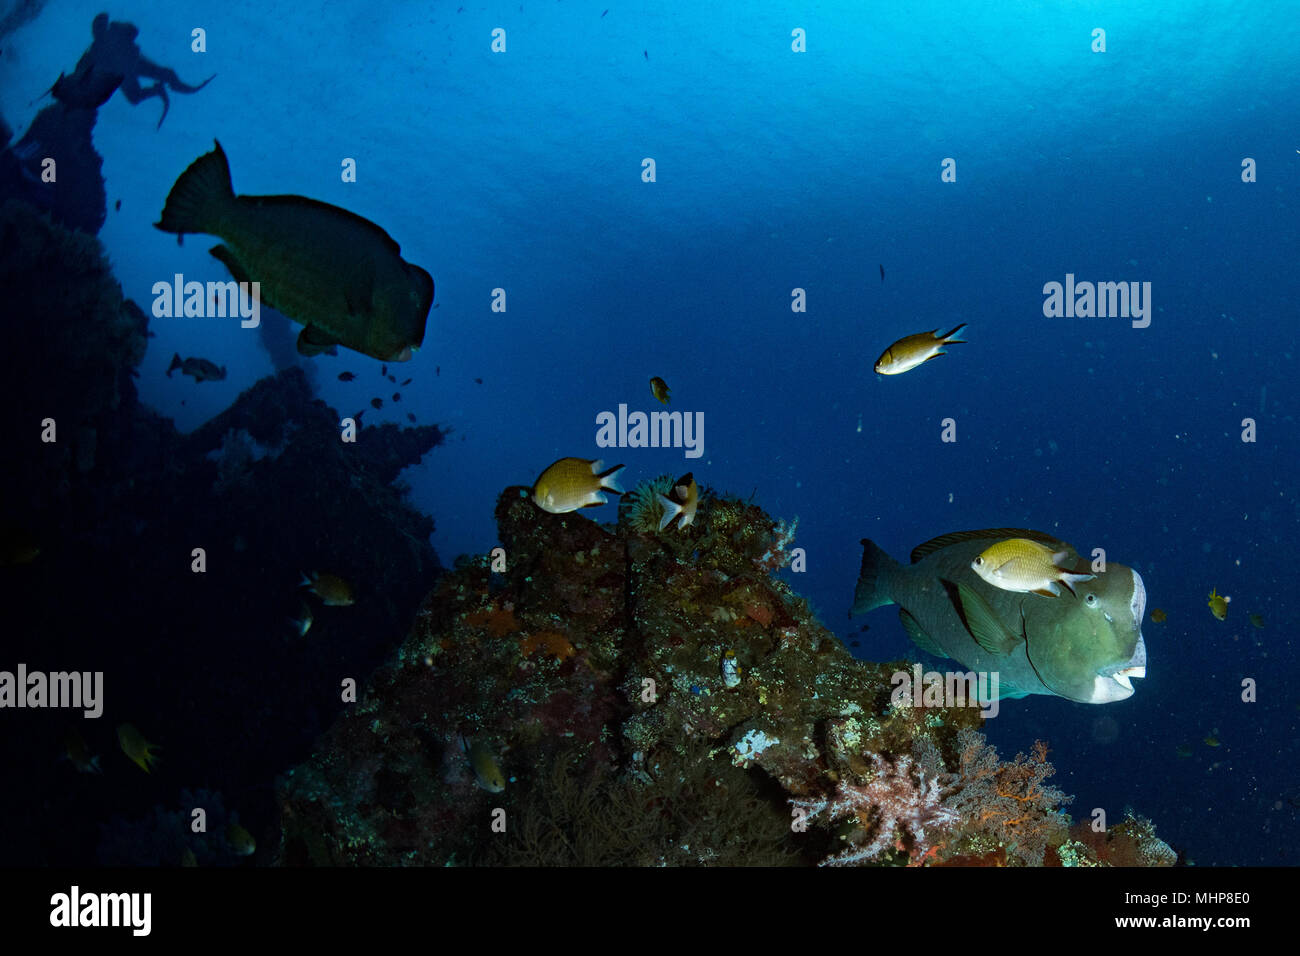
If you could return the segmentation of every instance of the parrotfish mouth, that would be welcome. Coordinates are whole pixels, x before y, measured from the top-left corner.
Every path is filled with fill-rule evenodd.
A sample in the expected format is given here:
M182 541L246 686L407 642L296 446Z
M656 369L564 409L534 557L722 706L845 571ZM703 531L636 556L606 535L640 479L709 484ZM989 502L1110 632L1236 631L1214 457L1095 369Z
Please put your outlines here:
M1133 581L1133 592L1130 603L1130 610L1133 627L1137 634L1135 650L1129 660L1112 667L1101 670L1095 675L1091 703L1106 703L1124 699L1135 693L1131 678L1145 678L1147 658L1144 640L1140 628L1145 613L1146 595L1144 583L1136 571L1130 569Z
M1094 700L1101 698L1106 700L1121 699L1135 692L1130 678L1144 678L1146 674L1146 653L1144 639L1139 631L1137 643L1133 656L1127 661L1115 668L1100 672L1094 682ZM1120 688L1121 697L1112 696L1116 693L1115 684Z

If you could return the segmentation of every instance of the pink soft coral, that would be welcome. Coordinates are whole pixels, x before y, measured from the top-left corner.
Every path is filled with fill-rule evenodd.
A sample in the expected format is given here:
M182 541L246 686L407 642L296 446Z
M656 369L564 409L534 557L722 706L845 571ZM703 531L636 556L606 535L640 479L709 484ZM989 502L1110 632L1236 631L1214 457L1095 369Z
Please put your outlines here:
M859 841L874 833L869 842L856 842L840 853L822 861L822 865L846 865L872 860L891 844L902 850L904 837L910 835L909 859L918 863L930 853L929 839L933 833L956 824L961 819L957 812L942 805L942 793L936 777L927 778L923 772L913 769L911 757L901 756L892 764L878 754L870 753L873 773L868 782L857 784L842 778L833 794L819 799L791 799L791 805L806 812L809 819L825 812L831 820L855 817L862 826Z

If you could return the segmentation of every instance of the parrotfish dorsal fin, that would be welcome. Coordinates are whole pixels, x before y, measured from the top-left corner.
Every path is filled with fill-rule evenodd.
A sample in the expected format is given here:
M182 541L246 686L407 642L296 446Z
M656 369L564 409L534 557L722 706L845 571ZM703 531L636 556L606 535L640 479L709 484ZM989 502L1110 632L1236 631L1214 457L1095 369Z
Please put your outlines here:
M959 582L956 585L959 606L958 609L969 631L979 646L989 653L1000 657L1009 655L1021 641L997 617L986 601L968 586Z
M1014 528L996 528L949 533L930 540L914 548L911 555L911 563L916 563L930 554L954 544L967 541L987 539L991 542L1011 538L1024 538L1052 546L1055 552L1069 549L1069 545L1043 532Z

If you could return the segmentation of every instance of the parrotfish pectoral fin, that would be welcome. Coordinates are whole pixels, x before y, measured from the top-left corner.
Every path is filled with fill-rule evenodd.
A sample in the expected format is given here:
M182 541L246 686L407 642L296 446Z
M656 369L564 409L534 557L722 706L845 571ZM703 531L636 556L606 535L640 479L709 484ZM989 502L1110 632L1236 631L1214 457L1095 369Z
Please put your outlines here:
M1019 699L1029 696L1029 692L1025 691L1005 680L999 680L999 699Z
M250 282L251 280L247 271L226 246L220 244L209 249L209 253L225 265L236 282Z
M308 325L303 328L297 339L297 352L306 357L311 357L323 353L332 355L337 353L335 347L339 341L313 325Z
M997 617L985 600L965 584L958 582L956 586L959 606L958 610L963 618L968 630L979 646L989 653L999 656L1006 656L1018 646L1019 640Z

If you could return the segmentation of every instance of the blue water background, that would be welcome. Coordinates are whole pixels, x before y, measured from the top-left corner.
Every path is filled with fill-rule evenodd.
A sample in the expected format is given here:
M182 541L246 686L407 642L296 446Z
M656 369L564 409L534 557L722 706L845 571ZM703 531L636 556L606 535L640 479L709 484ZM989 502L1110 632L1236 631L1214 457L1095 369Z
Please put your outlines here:
M1150 673L1129 701L1095 708L1043 696L1008 702L986 731L1008 753L1046 738L1076 818L1104 807L1112 822L1131 804L1196 863L1300 863L1296 727L1300 706L1295 645L1297 214L1300 19L1291 3L771 3L467 2L287 4L116 3L111 14L139 25L142 50L192 83L219 74L199 95L176 95L160 132L157 99L132 107L118 94L101 109L94 139L103 156L110 211L101 235L127 294L146 305L157 280L228 278L200 235L177 241L151 227L177 174L220 138L240 194L297 193L343 206L382 225L437 281L437 303L421 354L390 372L415 379L396 404L376 361L350 353L313 360L322 397L344 415L386 400L365 422L419 420L452 426L451 440L407 473L415 503L435 516L442 559L494 546L494 498L565 454L627 462L626 481L691 470L704 485L749 495L776 517L797 518L808 570L790 581L865 659L915 655L891 610L873 612L866 634L847 618L864 535L898 556L941 532L991 526L1037 527L1138 569L1166 624L1145 623ZM274 368L255 333L217 319L157 319L139 383L142 398L191 430ZM21 132L53 77L77 62L100 4L67 0L6 41L0 61L0 110ZM602 410L656 408L646 383L655 374L671 384L674 409L705 413L705 455L691 461L678 450L596 449L594 417ZM1044 319L1042 285L1065 277L1152 282L1155 311L1149 329L1118 319ZM871 362L896 337L964 322L968 344L901 378L873 376ZM173 352L205 356L230 369L220 384L163 375ZM1205 605L1211 587L1233 597L1227 621L1214 621ZM206 28L208 53L190 53L189 30ZM1259 182L1240 182L1242 158L1258 161ZM939 182L943 158L957 159L957 183ZM792 28L807 30L808 53L791 53ZM342 158L358 160L358 182L340 181ZM1243 678L1258 681L1258 703L1241 703ZM507 53L489 51L494 27L507 30ZM1107 53L1090 51L1092 28L1107 30ZM791 313L792 289L807 290L807 313ZM655 158L658 182L641 182L642 158ZM945 417L956 419L957 443L939 442ZM1257 420L1258 442L1239 440L1246 416ZM508 312L490 311L496 287L507 290Z

